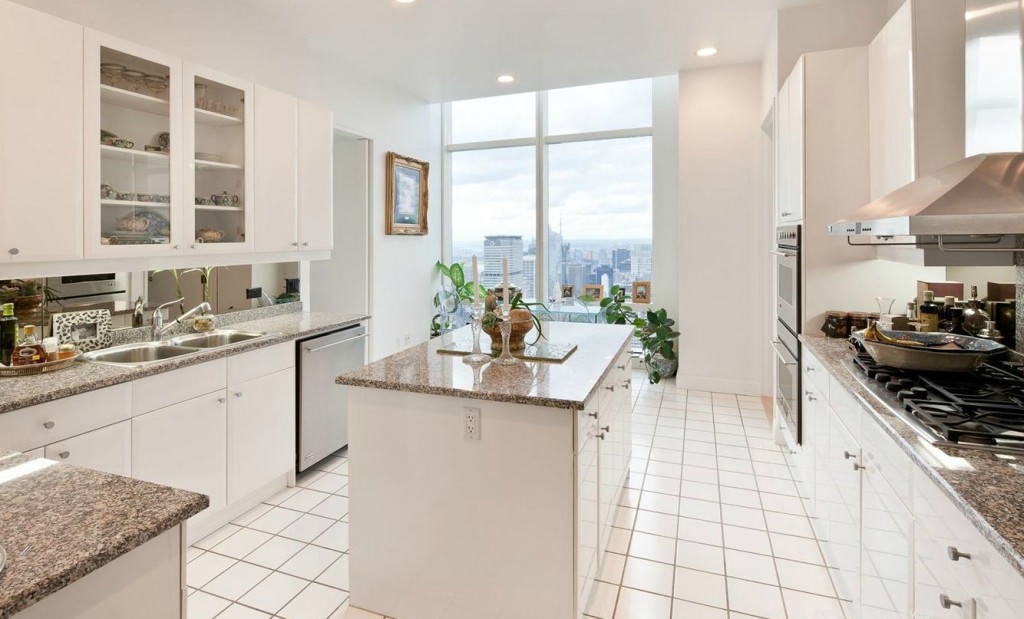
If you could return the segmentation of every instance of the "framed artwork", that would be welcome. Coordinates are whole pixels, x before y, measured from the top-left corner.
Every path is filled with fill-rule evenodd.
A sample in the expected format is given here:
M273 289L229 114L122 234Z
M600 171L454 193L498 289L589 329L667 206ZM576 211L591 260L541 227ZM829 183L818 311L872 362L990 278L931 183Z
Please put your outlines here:
M638 304L645 304L650 303L651 295L651 281L634 281L632 284L632 302Z
M601 300L604 296L604 287L600 284L595 285L583 285L583 296L596 300Z
M53 318L53 332L60 344L72 343L81 351L86 352L105 348L111 346L111 316L109 310L101 309L78 312L71 312L56 314Z
M571 299L575 298L574 291L574 285L562 285L561 290L561 295L563 299Z
M387 152L386 210L386 235L427 235L428 184L429 163L399 155L393 152Z
M617 292L615 293L614 300L617 302L621 303L625 302L625 290L623 287L619 287Z

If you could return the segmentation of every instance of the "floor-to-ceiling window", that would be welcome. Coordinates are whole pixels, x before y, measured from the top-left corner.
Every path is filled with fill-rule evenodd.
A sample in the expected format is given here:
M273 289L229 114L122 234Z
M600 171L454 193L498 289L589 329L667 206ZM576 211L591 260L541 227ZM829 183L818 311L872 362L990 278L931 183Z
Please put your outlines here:
M611 285L618 284L631 294L633 282L653 280L652 227L652 147L653 125L652 80L646 79L448 103L446 128L451 202L451 257L467 267L474 253L480 259L482 283L490 288L501 281L501 257L509 258L511 282L522 289L525 297L544 300L559 298L571 291L573 297L595 296L600 288L606 295Z

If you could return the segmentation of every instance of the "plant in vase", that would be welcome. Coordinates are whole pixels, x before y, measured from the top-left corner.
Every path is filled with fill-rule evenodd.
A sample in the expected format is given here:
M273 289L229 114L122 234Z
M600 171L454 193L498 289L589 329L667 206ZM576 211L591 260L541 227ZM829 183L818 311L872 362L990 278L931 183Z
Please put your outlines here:
M509 319L512 325L512 329L509 338L509 351L516 351L526 349L526 335L536 327L537 333L530 345L536 344L544 335L541 321L531 309L537 307L547 309L541 302L529 303L523 300L521 294L517 293L511 297L510 304ZM492 290L487 296L485 303L486 312L482 320L482 330L491 337L491 351L502 351L501 323L503 319L497 296Z
M439 271L442 277L441 290L434 294L433 303L436 312L431 319L431 336L434 337L468 323L471 318L468 313L474 296L474 286L478 286L478 293L481 299L487 295L486 289L471 281L466 281L464 270L461 264L457 263L446 265L438 261L435 266Z
M0 303L13 303L15 315L24 324L44 325L49 323L47 305L53 303L63 308L60 298L55 291L38 280L24 279L15 279L0 283Z
M648 309L643 317L630 306L625 303L625 295L620 294L621 288L617 285L612 285L608 296L600 301L601 313L608 324L631 325L635 328L634 335L640 340L643 351L643 361L649 381L654 385L662 379L674 376L679 366L674 344L681 334L673 329L675 321L669 318L665 309Z

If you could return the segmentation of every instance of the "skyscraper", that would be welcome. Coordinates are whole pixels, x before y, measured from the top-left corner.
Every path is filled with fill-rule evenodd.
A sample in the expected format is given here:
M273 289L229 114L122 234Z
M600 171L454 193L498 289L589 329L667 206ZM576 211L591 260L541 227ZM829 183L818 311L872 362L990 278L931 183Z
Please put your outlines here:
M481 284L490 289L502 283L502 258L508 258L509 277L510 283L519 287L523 287L524 256L523 251L523 236L499 235L484 237L484 245L483 268L481 275Z
M646 244L636 244L632 246L631 265L631 273L634 281L650 281L652 278L653 268L652 245L648 243Z
M524 299L536 299L536 255L528 255L523 256L522 294Z

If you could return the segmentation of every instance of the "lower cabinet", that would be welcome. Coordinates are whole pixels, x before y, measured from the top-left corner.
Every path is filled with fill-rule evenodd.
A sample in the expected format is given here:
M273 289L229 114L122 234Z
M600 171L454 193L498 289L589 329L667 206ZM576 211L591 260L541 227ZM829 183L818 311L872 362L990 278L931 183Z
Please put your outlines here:
M848 616L859 617L860 586L861 502L860 445L829 405L829 454L824 464L831 486L827 511L829 537L824 549L827 565L835 570L833 574L839 597L848 603L844 605Z
M132 430L131 421L124 421L48 445L43 450L43 457L52 460L122 476L131 476Z
M208 495L211 507L193 518L190 523L201 522L212 513L226 504L227 418L227 394L222 390L132 418L132 473L135 478Z
M599 513L600 509L599 495L598 440L596 436L597 421L589 418L589 423L579 423L579 431L582 435L577 460L577 557L578 595L580 600L589 600L598 571L599 560L598 551L600 540Z
M869 457L870 443L863 446L866 464L863 475L861 515L860 598L863 618L902 619L909 616L913 608L913 586L910 568L913 558L913 516L904 503L906 495L901 498L882 476Z
M242 499L294 467L296 442L295 395L295 371L291 368L229 387L227 414L227 499L229 503Z

